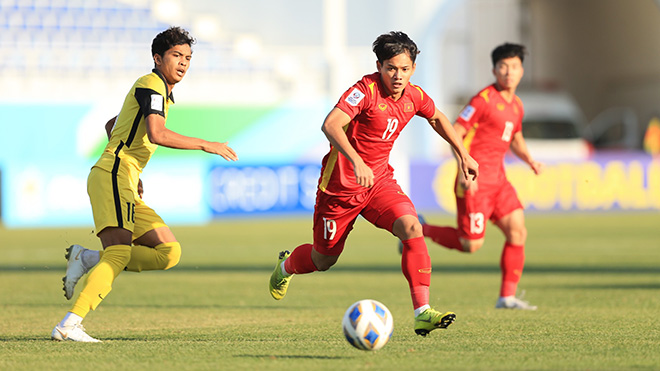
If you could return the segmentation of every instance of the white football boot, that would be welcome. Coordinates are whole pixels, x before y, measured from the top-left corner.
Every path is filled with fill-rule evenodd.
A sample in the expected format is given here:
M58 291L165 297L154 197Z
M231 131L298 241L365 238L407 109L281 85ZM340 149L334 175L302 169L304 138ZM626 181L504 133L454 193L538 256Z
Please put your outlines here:
M520 298L513 296L507 297L500 297L497 302L495 308L502 309L509 309L530 310L537 310L537 306L532 305L528 302L523 300Z
M64 295L68 301L73 297L75 287L80 278L90 270L84 265L82 257L83 253L86 249L79 245L72 245L66 249L65 257L67 260L67 266L65 276L62 278Z
M51 339L58 341L68 341L85 342L96 343L101 341L90 336L86 333L84 328L82 324L78 323L70 326L61 327L59 324L55 326L51 334Z

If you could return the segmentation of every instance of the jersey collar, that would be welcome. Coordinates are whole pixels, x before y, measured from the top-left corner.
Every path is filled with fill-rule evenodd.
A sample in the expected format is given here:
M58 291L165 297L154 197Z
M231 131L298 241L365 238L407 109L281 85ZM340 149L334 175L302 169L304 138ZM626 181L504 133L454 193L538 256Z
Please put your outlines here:
M173 96L173 93L169 91L168 85L164 77L160 71L154 68L152 71L154 73L162 80L165 86L166 94L169 100L173 102L171 103L175 103Z

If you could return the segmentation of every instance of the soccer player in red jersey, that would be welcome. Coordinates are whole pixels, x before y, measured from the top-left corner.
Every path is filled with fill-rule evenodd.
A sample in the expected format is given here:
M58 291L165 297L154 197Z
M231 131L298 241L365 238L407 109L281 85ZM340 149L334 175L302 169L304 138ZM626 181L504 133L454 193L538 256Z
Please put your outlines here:
M455 320L455 314L451 312L441 313L429 307L429 293L431 262L414 206L393 178L393 169L389 164L389 155L394 142L414 114L426 118L436 132L449 142L456 152L462 173L475 178L478 174L478 166L464 148L446 116L436 108L432 99L419 87L408 82L416 67L417 46L404 32L392 32L378 36L372 46L377 58L377 72L364 77L344 93L324 121L322 129L330 143L330 151L323 159L313 220L313 244L302 244L292 251L282 251L269 283L271 295L278 300L284 297L293 274L303 274L326 270L335 264L344 247L345 241L359 214L377 227L388 230L403 242L402 271L409 284L415 315L415 333L424 336L436 328L446 328Z
M522 134L523 103L514 93L523 75L523 62L526 49L521 45L506 43L495 48L491 55L495 83L487 87L474 96L460 114L454 125L456 132L464 139L464 143L470 154L480 165L480 175L478 180L470 181L465 178L462 167L459 168L455 189L458 228L436 226L425 223L422 217L423 234L442 246L464 252L473 253L483 245L487 220L491 220L505 235L506 239L501 257L502 282L496 308L504 308L534 310L538 308L514 296L524 267L524 249L527 233L524 220L523 207L513 187L505 176L504 157L509 148L538 175L545 165L534 160L529 152Z

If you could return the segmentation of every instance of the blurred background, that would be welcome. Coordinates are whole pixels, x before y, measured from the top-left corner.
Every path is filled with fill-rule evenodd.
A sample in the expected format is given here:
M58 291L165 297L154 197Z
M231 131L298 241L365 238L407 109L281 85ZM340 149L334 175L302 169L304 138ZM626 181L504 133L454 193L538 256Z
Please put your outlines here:
M364 75L375 71L375 58L370 45L377 36L395 29L408 33L421 50L412 82L423 87L452 121L474 93L492 82L490 51L505 41L525 44L529 49L520 94L526 109L524 132L533 155L547 164L546 172L538 177L512 157L507 160L508 174L530 212L620 211L660 209L660 47L660 0L418 0L406 3L390 0L184 0L0 0L0 223L9 228L93 225L85 178L107 142L103 126L119 109L134 80L152 70L150 47L154 36L171 25L184 26L197 40L189 73L174 91L176 103L170 110L167 126L178 133L226 142L239 153L240 161L231 164L200 151L177 151L160 148L144 171L145 199L170 224L202 224L217 218L312 213L321 158L330 148L319 127L342 93ZM410 122L394 148L391 161L398 179L420 211L454 213L453 183L456 167L447 146L421 118Z

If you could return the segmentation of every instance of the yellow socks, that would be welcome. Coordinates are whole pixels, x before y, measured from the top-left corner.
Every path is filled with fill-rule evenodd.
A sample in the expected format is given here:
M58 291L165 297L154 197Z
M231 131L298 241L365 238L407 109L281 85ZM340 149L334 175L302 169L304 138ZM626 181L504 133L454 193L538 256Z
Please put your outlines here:
M181 254L181 248L179 242L171 242L158 245L153 248L142 246L117 245L109 246L103 251L100 261L89 273L85 286L73 306L70 312L84 318L90 310L94 310L111 290L114 279L125 269L129 271L138 272L145 270L166 270L176 265L179 261Z
M84 318L89 311L95 309L111 290L113 281L126 266L131 258L131 251L132 247L127 245L113 245L106 248L99 262L88 275L85 286L73 306L71 312Z
M160 244L153 248L142 246L133 246L132 249L130 262L126 266L126 271L139 272L145 270L166 270L178 264L181 254L181 248L179 242L170 242L166 243Z

